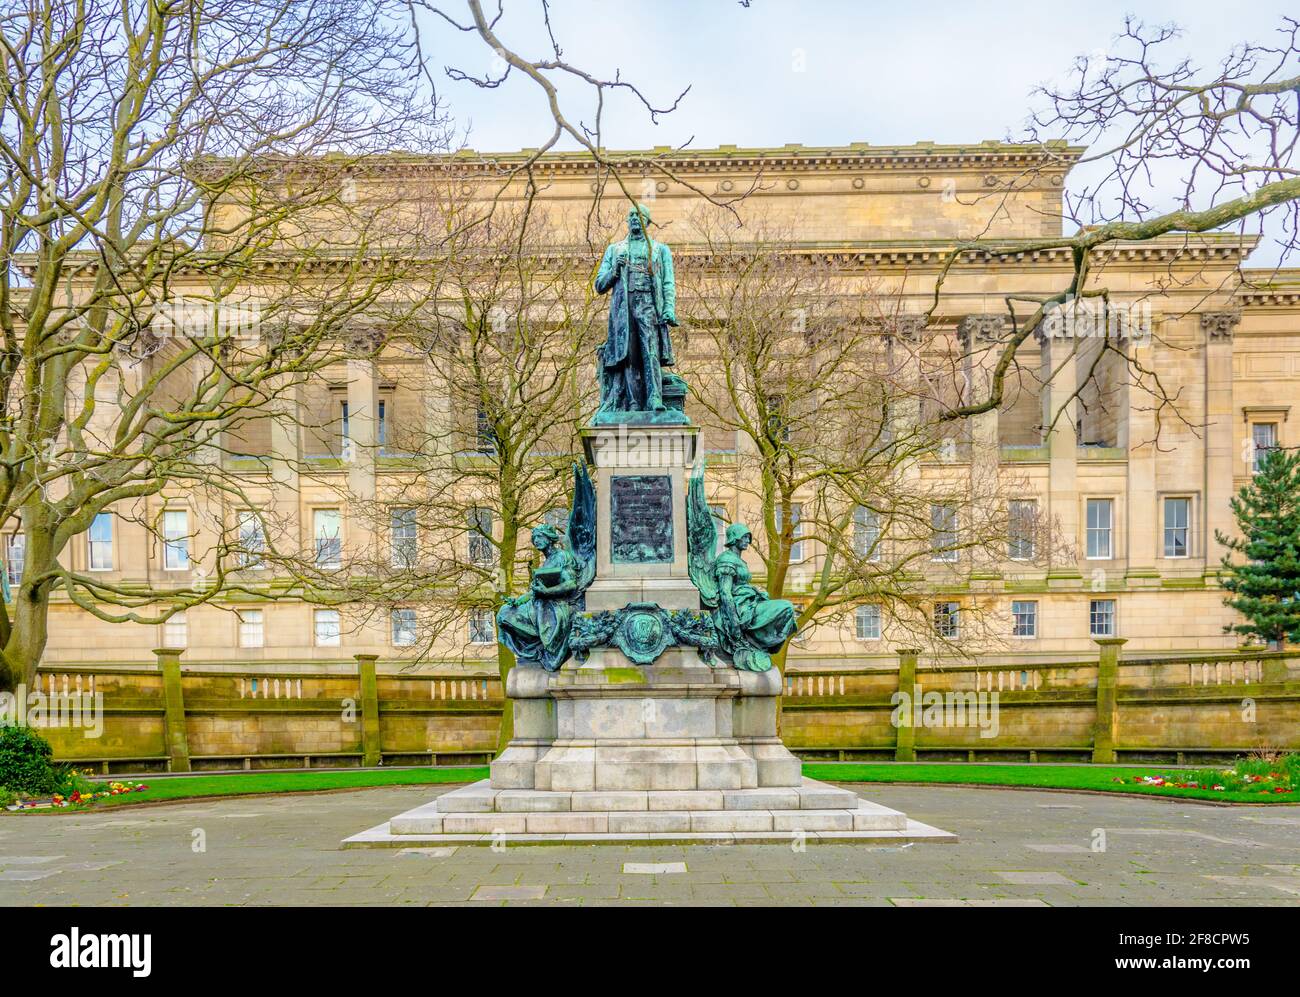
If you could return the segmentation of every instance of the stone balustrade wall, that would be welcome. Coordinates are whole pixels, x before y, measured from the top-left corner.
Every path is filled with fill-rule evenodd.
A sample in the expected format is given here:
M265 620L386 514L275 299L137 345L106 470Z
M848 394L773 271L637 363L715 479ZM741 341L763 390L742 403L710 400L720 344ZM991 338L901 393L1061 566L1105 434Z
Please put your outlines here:
M1105 641L1094 659L1040 663L933 665L902 651L898 668L791 667L784 677L782 736L805 759L1210 762L1257 750L1300 750L1300 652L1210 654L1193 658L1122 660L1120 641ZM178 652L164 651L156 668L60 664L40 672L37 686L50 706L62 699L83 703L83 717L43 728L59 759L105 773L376 765L486 763L495 750L502 694L498 675L463 670L411 672L362 654L353 662L281 664L261 672L214 663L187 665ZM914 707L901 718L911 675ZM87 713L97 701L101 712L93 725Z

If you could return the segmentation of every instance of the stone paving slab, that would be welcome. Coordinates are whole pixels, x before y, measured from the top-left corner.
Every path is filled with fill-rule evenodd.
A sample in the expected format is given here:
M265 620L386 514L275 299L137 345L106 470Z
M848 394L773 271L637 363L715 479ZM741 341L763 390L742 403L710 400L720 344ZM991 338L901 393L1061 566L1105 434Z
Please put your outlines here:
M468 905L627 905L1102 906L1294 906L1300 893L1300 807L1236 809L1125 797L1075 796L1063 810L1058 793L874 785L860 788L875 802L956 833L960 841L943 848L877 843L849 845L814 841L756 844L724 839L698 846L651 840L592 848L584 842L548 847L462 847L406 841L404 849L339 849L340 839L387 816L429 802L431 787L392 787L314 797L282 797L56 815L0 815L0 905ZM644 866L685 865L684 873L625 872L628 863ZM1009 883L1003 873L1055 873L1048 881ZM1105 829L1106 851L1093 852L1094 830ZM495 900L487 887L523 889Z

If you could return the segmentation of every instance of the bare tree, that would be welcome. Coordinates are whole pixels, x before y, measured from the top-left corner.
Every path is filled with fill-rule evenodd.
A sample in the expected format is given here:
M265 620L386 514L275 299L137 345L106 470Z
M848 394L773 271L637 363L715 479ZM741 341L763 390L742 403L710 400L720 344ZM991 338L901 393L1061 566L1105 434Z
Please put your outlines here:
M972 578L994 569L1006 559L1009 530L1024 539L1025 560L1046 557L1045 531L1038 522L1009 524L1007 498L1025 488L998 468L997 442L935 420L933 415L970 388L969 354L955 330L926 330L916 316L903 314L899 297L870 275L849 281L818 253L803 252L785 236L757 222L740 231L713 211L700 211L692 219L691 234L699 252L680 254L679 295L691 319L687 365L693 405L708 440L735 452L711 474L714 494L737 493L737 508L719 507L718 518L734 518L751 526L769 594L796 602L801 632L841 621L863 604L880 610L879 627L899 641L963 654L988 646L1005 627L991 626L978 599L967 597ZM961 600L960 622L935 617L955 597Z
M267 594L268 587L245 571L250 557L301 555L295 544L240 553L225 524L167 518L162 507L259 509L261 503L227 461L242 431L273 413L298 384L348 350L374 350L368 337L349 343L393 282L402 247L388 247L375 222L384 212L355 210L361 165L391 148L396 135L414 149L436 147L443 126L434 107L420 96L406 6L381 0L359 2L51 3L6 4L0 12L0 162L0 245L6 265L0 283L0 406L0 524L23 555L22 574L0 616L0 689L31 680L47 641L49 601L58 593L103 620L154 623L236 587ZM161 551L192 571L162 589L121 582L74 567L70 545L109 509L138 522Z

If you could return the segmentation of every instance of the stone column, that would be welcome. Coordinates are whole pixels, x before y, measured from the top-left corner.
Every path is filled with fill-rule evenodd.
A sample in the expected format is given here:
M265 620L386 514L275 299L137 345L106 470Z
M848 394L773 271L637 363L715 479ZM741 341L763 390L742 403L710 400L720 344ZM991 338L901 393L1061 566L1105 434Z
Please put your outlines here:
M187 772L191 771L180 666L180 657L183 652L179 649L162 648L154 650L163 681L165 738L169 759L169 772Z
M345 443L344 458L347 468L350 511L345 535L356 554L370 550L373 526L360 511L376 498L377 414L377 374L374 361L369 358L347 360L347 396L349 420L349 436Z
M301 430L301 394L299 385L284 387L273 399L271 405L270 473L273 491L270 504L275 520L276 537L268 537L268 541L288 551L303 550L303 517L300 498L300 472L302 461Z
M1233 332L1241 317L1239 311L1222 311L1200 314L1200 326L1205 335L1205 409L1204 514L1204 528L1199 531L1206 576L1217 577L1218 547L1215 537L1216 530L1231 535L1236 529L1229 503L1234 491L1233 471L1236 454L1233 437L1234 422L1232 368Z
M1049 459L1048 503L1047 516L1059 533L1052 545L1048 574L1049 587L1072 587L1081 577L1079 566L1082 553L1078 548L1080 542L1079 501L1077 482L1077 401L1074 396L1077 389L1076 343L1068 324L1050 323L1038 333L1040 344L1040 373L1044 441Z
M1096 718L1094 726L1092 762L1096 763L1113 764L1116 760L1115 744L1118 738L1118 717L1117 700L1118 666L1122 647L1127 641L1122 638L1102 638L1094 640L1100 648L1096 692Z
M997 521L998 507L1006 504L1000 488L999 410L995 408L972 417L969 422L969 514L973 522ZM958 326L959 337L963 348L964 378L966 386L963 402L972 403L987 400L993 384L993 372L1001 353L1001 341L1006 331L1007 319L999 315L970 315L962 319ZM1001 573L995 568L980 571L983 585L996 587Z
M967 386L965 401L969 403L985 399L992 387L992 374L1000 355L999 343L1006 331L1006 318L998 315L968 315L959 322L958 331L964 350L964 373ZM975 416L971 419L971 469L974 477L977 467L996 472L999 455L999 410L995 409Z
M1129 587L1150 587L1159 585L1160 575L1155 565L1161 539L1159 530L1156 479L1156 406L1148 388L1139 383L1138 369L1149 371L1153 369L1152 329L1135 330L1131 329L1128 350L1129 361L1125 375L1123 399L1124 416L1119 443L1127 452L1126 510L1127 514L1126 582Z
M360 653L353 656L357 660L361 701L362 741L362 767L374 767L380 765L382 756L379 723L376 667L377 655Z
M899 657L898 689L899 697L897 716L895 761L912 762L916 761L915 744L915 731L913 725L913 711L915 707L918 690L916 679L918 649L900 648L895 650Z

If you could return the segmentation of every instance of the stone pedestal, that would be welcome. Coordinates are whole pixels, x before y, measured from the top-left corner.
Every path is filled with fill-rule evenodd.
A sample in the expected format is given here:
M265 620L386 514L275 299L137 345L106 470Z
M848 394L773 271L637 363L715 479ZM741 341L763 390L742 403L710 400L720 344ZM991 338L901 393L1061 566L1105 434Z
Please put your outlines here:
M519 666L510 673L506 689L515 706L515 738L491 767L491 779L451 791L346 841L345 846L407 846L432 843L495 844L764 841L956 841L952 835L908 819L903 813L862 800L854 792L802 778L800 764L776 736L776 697L782 687L779 672L749 673L704 664L693 649L674 649L646 668L633 667L617 650L599 649L582 665L572 662L556 674Z

